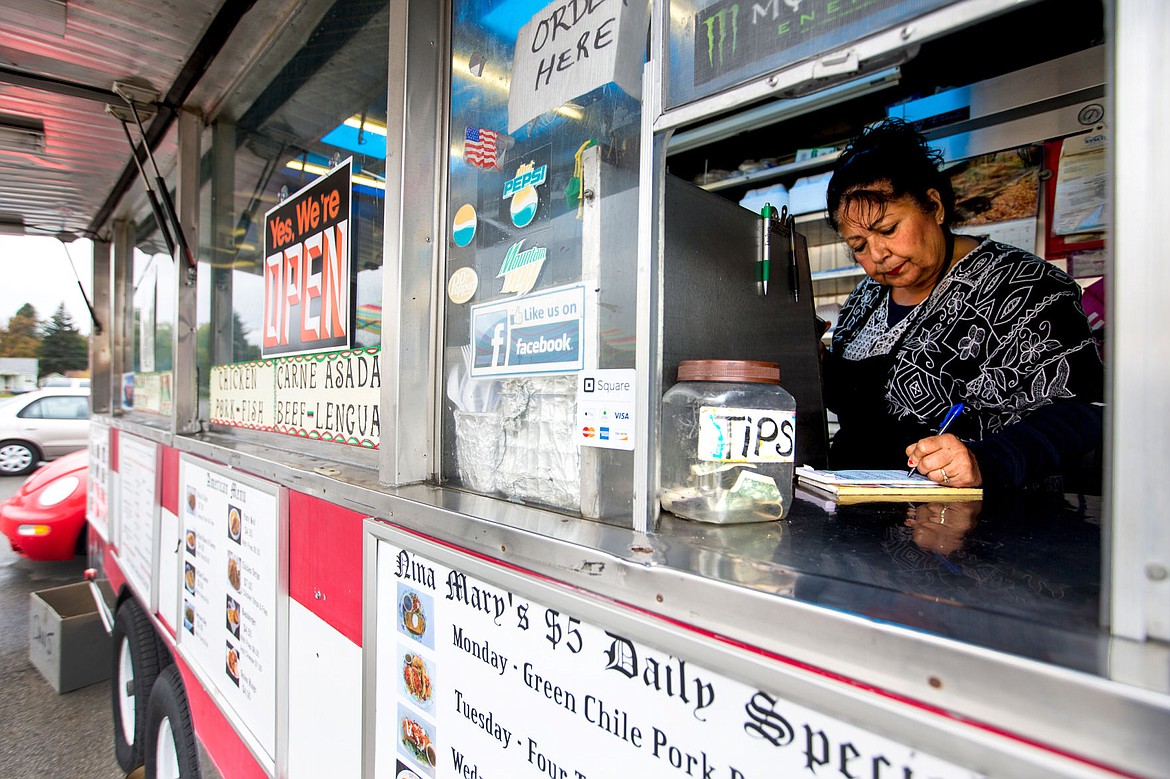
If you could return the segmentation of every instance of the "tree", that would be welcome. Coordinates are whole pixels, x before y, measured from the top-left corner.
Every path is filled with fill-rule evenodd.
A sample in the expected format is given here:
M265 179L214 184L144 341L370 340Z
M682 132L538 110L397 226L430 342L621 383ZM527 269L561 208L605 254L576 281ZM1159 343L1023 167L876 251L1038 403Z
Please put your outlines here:
M258 345L250 343L247 338L250 331L240 318L237 312L232 313L232 355L217 355L216 364L228 364L261 359L261 350ZM203 323L197 328L196 339L196 364L204 379L200 383L200 394L205 397L207 393L206 377L211 365L211 342L212 336L210 323Z
M85 370L88 366L88 339L77 330L63 303L61 303L45 326L39 349L40 364L39 371L42 376L51 373L65 373L71 370Z
M38 344L41 336L35 308L30 304L26 303L9 319L8 328L0 332L0 357L23 358L34 358L38 356Z

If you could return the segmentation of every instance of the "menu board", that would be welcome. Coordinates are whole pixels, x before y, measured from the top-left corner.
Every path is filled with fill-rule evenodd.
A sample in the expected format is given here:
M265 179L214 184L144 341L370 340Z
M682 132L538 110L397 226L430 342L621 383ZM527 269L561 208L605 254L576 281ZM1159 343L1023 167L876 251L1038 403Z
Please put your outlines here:
M379 405L381 381L378 347L364 347L352 350L251 361L211 367L210 410L209 421L213 424L270 432L373 449L378 448L380 437Z
M249 477L245 481L225 468L184 456L181 461L180 497L183 534L181 627L177 628L179 646L190 663L198 669L203 684L213 686L270 756L275 754L276 721L278 576L280 567L278 486Z
M123 572L139 592L150 597L152 591L154 536L157 524L158 500L158 446L153 442L119 432L118 443L119 503L117 546Z
M110 426L96 417L92 417L90 423L86 518L92 529L105 540L109 539L108 509L109 497L110 462Z
M735 680L671 652L586 621L568 610L555 608L384 540L377 553L377 600L375 777L387 779L445 779L457 777L546 776L562 779L602 779L619 776L677 776L749 779L828 776L975 777L976 773ZM443 552L444 558L460 563L460 552Z

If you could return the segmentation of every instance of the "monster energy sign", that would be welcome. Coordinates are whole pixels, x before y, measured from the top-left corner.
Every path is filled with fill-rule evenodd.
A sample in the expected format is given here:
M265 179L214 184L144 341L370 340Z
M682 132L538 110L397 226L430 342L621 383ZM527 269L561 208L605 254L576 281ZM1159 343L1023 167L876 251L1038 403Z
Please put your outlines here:
M694 82L696 86L750 65L766 65L771 69L826 51L923 11L923 6L939 4L921 1L889 0L721 0L700 11L695 17L694 42ZM776 61L776 55L791 51L793 56ZM883 11L891 11L878 20L871 18Z

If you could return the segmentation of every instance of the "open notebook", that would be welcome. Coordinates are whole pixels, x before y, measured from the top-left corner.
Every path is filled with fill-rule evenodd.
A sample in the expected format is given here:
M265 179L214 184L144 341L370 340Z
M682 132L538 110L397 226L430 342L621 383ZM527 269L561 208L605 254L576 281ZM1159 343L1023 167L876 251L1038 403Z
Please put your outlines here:
M806 466L799 466L795 472L801 485L835 496L839 502L860 502L889 500L946 501L979 499L982 495L982 489L977 487L959 488L941 485L919 474L908 477L905 470L819 470Z

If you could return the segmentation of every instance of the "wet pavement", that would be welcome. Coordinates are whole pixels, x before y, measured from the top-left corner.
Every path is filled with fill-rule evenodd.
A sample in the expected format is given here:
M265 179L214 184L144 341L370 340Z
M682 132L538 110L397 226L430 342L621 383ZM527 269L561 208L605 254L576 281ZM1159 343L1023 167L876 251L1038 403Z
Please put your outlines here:
M29 660L28 598L32 592L82 581L85 561L82 555L69 562L30 562L11 552L7 539L0 535L0 724L0 777L7 779L125 779L114 757L109 681L103 682L59 695ZM15 493L25 477L0 476L0 502Z

